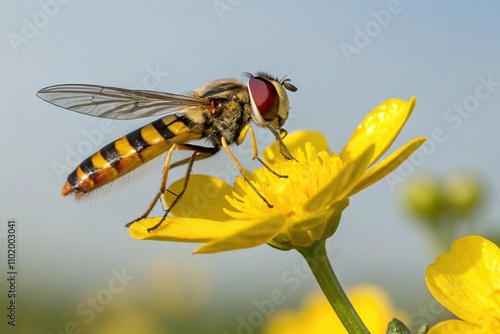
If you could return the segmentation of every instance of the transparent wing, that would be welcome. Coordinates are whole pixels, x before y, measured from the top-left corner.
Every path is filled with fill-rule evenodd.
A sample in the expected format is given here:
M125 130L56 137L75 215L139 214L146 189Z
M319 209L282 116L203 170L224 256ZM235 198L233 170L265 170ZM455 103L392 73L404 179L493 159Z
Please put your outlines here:
M189 96L143 90L130 90L119 88L93 85L75 84L69 84L65 85L57 85L44 88L37 93L38 97L54 105L87 115L104 118L119 119L132 119L153 116L164 115L178 111L183 108L190 107L210 107L211 100L205 97Z

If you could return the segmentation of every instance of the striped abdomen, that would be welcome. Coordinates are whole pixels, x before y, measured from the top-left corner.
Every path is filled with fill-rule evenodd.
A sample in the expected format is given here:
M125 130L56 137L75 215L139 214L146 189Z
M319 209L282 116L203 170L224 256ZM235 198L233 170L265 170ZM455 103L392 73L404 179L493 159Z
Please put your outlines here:
M155 121L138 129L115 141L107 145L82 162L68 177L62 189L62 195L65 196L71 193L77 195L86 193L115 180L120 177L130 172L145 163L165 152L175 143L184 143L194 139L198 139L203 136L199 133L189 132L190 128L187 119L181 116L169 115Z

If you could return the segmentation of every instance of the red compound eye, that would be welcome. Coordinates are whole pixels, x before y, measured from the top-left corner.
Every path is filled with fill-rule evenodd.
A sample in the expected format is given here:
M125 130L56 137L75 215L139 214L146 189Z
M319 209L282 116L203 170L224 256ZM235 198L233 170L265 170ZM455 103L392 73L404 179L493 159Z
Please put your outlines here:
M252 77L249 81L250 92L257 108L262 117L267 121L273 120L277 116L278 112L279 104L279 97L277 92L273 84L267 80L262 78L256 77Z

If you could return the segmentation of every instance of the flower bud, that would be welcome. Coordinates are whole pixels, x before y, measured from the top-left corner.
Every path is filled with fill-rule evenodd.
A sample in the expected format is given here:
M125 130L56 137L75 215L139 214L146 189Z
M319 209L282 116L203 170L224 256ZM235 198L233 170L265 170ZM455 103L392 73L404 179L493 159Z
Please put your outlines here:
M412 213L419 218L424 220L433 221L441 215L444 211L443 204L438 182L433 178L429 176L422 176L412 180L407 188L406 201L407 206Z
M455 173L443 181L442 189L443 195L450 209L457 213L465 215L469 214L478 207L479 207L482 202L483 196L483 188L481 183L478 178L470 173Z

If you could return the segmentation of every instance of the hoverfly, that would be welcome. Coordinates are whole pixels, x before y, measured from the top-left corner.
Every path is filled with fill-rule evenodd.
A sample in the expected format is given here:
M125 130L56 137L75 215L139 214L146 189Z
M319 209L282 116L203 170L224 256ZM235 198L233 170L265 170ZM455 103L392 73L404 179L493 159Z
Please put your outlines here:
M54 105L91 116L114 119L133 119L151 116L163 116L107 145L83 161L68 177L62 189L62 196L72 194L79 197L117 179L156 157L168 151L163 171L161 185L153 200L144 214L126 226L148 216L165 190L169 168L187 164L187 168L184 189L179 193L158 224L147 230L152 231L160 226L167 216L169 212L185 191L194 162L212 156L223 147L237 167L245 180L268 205L273 207L253 186L243 173L243 168L227 146L233 143L241 144L249 131L252 139L252 159L256 159L271 171L258 156L256 141L250 121L254 122L257 126L269 129L279 142L282 155L290 160L294 158L283 143L282 138L287 133L282 127L287 119L289 111L289 103L286 90L294 92L298 89L290 83L290 79L277 79L264 72L259 72L254 75L246 73L249 79L248 86L234 79L221 79L210 82L187 95L182 95L144 90L132 90L94 85L76 84L57 85L44 88L37 93L38 97ZM192 151L191 157L171 164L172 153L176 150L185 150ZM205 138L211 145L207 147L190 144L189 141ZM287 177L282 175L274 173L279 177Z

